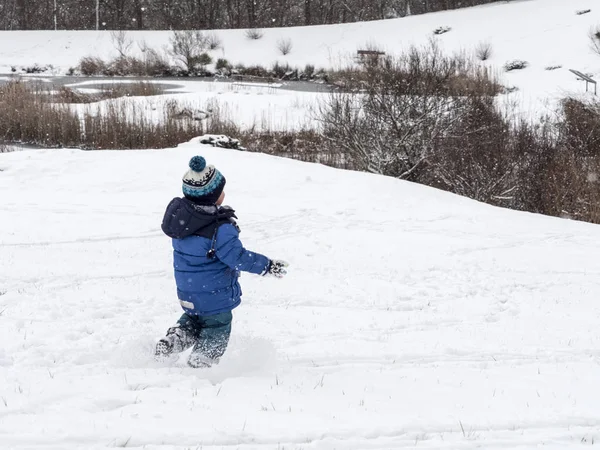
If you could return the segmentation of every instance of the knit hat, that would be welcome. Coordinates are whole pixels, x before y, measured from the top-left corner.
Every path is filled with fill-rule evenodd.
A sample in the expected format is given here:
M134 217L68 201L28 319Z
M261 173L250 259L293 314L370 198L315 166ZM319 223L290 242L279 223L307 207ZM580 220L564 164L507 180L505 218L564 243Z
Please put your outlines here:
M184 196L195 203L205 205L214 205L217 201L223 191L226 181L225 177L212 165L206 165L206 160L201 156L194 156L189 162L189 170L182 176L182 188Z

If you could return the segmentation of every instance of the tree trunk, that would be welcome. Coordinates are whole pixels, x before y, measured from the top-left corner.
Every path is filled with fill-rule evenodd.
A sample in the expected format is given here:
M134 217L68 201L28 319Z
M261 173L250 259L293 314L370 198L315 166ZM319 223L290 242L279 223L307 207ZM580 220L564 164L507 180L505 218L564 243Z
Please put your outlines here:
M141 30L144 28L143 23L143 8L141 0L135 0L134 9L135 9L137 26L138 29Z
M27 14L26 5L26 0L16 0L17 19L18 27L19 29L26 30L28 26Z
M256 26L256 9L255 0L246 0L247 4L248 12L248 22L249 28L255 28Z

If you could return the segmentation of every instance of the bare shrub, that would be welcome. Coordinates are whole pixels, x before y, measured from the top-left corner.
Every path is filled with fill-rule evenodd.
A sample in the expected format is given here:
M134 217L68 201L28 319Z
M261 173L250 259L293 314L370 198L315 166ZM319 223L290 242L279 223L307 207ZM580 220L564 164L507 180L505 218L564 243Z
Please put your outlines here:
M170 76L174 75L174 71L170 64L166 54L164 52L160 52L150 47L145 41L142 41L137 43L143 58L140 60L141 66L140 70L141 70L143 76Z
M96 57L86 57L81 59L78 68L82 75L91 76L96 76L100 75L107 76L171 76L175 74L176 70L172 68L164 55L152 49L146 48L142 52L143 60L132 56L119 56L108 62Z
M301 74L301 78L309 79L309 80L313 78L315 75L316 70L314 65L310 64L307 64Z
M171 76L175 73L165 55L153 49L148 49L144 54L144 75L149 76Z
M141 70L142 63L135 58L124 56L119 56L108 63L102 75L109 76L117 76L138 75L139 70Z
M270 73L267 69L262 66L258 65L248 66L248 67L241 65L236 65L236 72L240 75L248 77L253 77L257 78L266 79L271 77Z
M272 74L277 78L282 79L286 77L286 75L290 74L294 71L293 70L290 65L286 63L287 64L283 65L278 62L276 62L273 66L271 70Z
M505 62L504 68L506 72L508 72L516 70L521 70L527 68L529 64L527 61L521 60L513 60L506 63Z
M0 141L0 154L3 153L7 153L15 151L15 148L11 146L9 146ZM4 293L0 292L0 296L1 295ZM2 171L1 167L0 170L1 171Z
M287 38L282 38L277 41L277 47L279 51L283 56L288 55L291 51L293 47L293 45L291 39Z
M562 103L560 128L562 141L562 145L577 151L578 154L587 157L600 158L600 102L594 99L586 101L573 98L565 98Z
M123 30L116 30L110 32L111 40L114 46L118 53L118 56L125 58L128 54L133 44L133 40L129 36L127 32Z
M549 65L545 67L545 70L548 71L552 71L557 70L562 68L562 65L552 64L554 65Z
M583 15L587 14L591 12L591 9L583 9L585 10L580 10L576 11L576 14L579 15Z
M184 65L188 73L192 74L195 73L207 46L207 39L201 31L193 30L188 30L184 31L174 31L171 37L171 54Z
M551 151L546 151L537 177L541 184L538 197L540 213L597 223L600 223L600 102L596 99L581 100L567 97L562 103L556 122L552 124L555 144Z
M252 40L260 40L264 35L264 31L261 29L256 28L252 28L245 31L245 35L247 39Z
M95 57L85 57L81 59L78 67L81 74L87 76L91 76L100 75L104 73L106 69L106 63L102 59Z
M484 61L488 60L492 55L493 51L492 50L492 46L491 42L487 41L481 41L477 46L475 50L476 55L479 60Z
M232 67L228 60L223 58L219 58L216 62L215 66L216 70L227 72L229 72L230 71Z
M209 33L206 37L206 44L208 49L211 50L216 50L222 48L222 41L220 37L215 33L213 32L214 33Z
M519 157L513 152L509 121L497 110L492 96L471 96L460 103L460 108L454 108L449 112L451 119L451 126L437 137L427 170L420 182L480 201L513 208L517 204L515 195L519 185Z
M435 148L435 142L452 128L457 115L464 114L469 95L493 93L497 91L496 84L486 71L477 71L461 58L444 56L433 42L428 49L414 48L397 58L386 57L380 64L366 65L342 74L344 92L331 94L327 102L320 108L319 115L324 135L332 146L342 148L358 169L410 180L418 180L428 164Z
M39 64L35 63L34 65L28 66L22 68L22 71L28 74L35 74L44 73L53 69L53 65L48 65L40 66Z
M211 56L207 53L201 53L198 57L197 61L197 65L203 67L201 68L205 68L207 65L212 64L213 61Z
M598 55L600 55L600 25L597 25L591 29L589 33L590 47L592 51Z

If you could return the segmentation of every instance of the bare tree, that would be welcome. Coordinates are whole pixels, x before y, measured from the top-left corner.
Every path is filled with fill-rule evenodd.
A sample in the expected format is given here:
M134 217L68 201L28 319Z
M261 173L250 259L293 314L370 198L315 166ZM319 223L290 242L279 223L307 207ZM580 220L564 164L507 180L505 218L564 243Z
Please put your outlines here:
M208 44L206 37L201 31L193 30L188 30L186 31L174 31L171 37L171 54L177 59L184 64L188 72L193 73L199 63L206 60L203 56Z
M222 47L222 41L218 34L214 33L211 33L206 36L206 41L207 47L211 50L216 50Z

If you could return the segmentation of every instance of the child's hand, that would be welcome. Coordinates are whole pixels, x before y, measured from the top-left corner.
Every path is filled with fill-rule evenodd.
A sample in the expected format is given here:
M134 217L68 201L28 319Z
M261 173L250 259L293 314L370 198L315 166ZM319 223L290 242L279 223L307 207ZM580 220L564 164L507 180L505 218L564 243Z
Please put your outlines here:
M271 275L279 278L283 278L287 273L286 269L289 265L287 262L279 260L271 260L267 273L267 275Z

